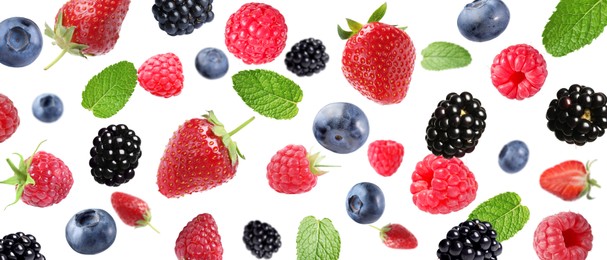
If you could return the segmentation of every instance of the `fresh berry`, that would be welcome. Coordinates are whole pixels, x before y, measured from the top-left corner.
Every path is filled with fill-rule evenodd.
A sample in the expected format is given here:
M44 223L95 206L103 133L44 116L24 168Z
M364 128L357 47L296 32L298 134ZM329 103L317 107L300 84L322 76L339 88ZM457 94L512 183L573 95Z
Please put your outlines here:
M469 205L476 197L478 186L474 175L460 159L456 158L449 159L439 156L428 154L422 161L418 162L412 176L412 183L410 187L410 191L413 195L413 202L420 210L434 214L446 214L458 211Z
M266 168L267 172L266 174L270 187L279 193L290 194L298 194L307 192L316 186L318 176L327 172L319 169L319 163L323 158L319 153L309 154L302 145L297 145L289 144L278 151L271 159Z
M120 192L114 192L111 196L111 202L112 206L118 215L121 220L127 225L135 227L142 227L147 226L151 227L154 231L159 232L151 224L151 212L149 207L147 203L142 199L126 193Z
M0 143L4 142L13 135L16 131L20 124L20 118L18 114L18 111L14 105L11 99L4 95L0 93Z
M45 34L54 40L53 45L56 45L62 49L61 54L44 69L48 69L61 59L65 53L69 53L83 57L103 55L113 50L119 38L121 27L129 9L130 0L68 0L58 11L55 19L54 30L47 25L46 26Z
M471 153L475 148L485 129L486 125L485 121L487 117L485 108L481 106L481 101L474 97L468 92L463 92L459 94L452 92L447 95L445 100L440 101L432 114L427 126L425 139L427 143L427 148L435 155L439 155L446 158L457 157L462 157L467 153Z
M535 251L540 260L580 260L587 259L588 253L592 250L593 244L593 236L591 226L585 218L580 214L572 212L561 212L554 215L548 216L541 221L534 232L533 245Z
M137 74L139 85L141 86L147 91L156 96L167 98L178 95L180 94L183 88L184 81L183 68L180 59L174 53L164 53L155 55L146 60L138 69Z
M491 79L493 84L502 95L510 99L522 100L534 96L542 87L548 74L546 62L541 54L536 49L529 45L525 44L518 44L510 46L499 53L494 59L491 68Z
M518 140L514 140L504 145L498 156L498 164L502 170L508 173L515 173L521 171L526 165L528 161L529 157L529 151L527 145L522 141Z
M509 23L510 17L510 13L508 7L500 0L474 0L473 2L466 4L459 14L457 21L457 25L460 33L466 38L471 41L482 42L491 40L497 37L505 31Z
M285 63L288 70L299 76L311 76L325 69L326 64L329 60L329 55L325 52L326 48L322 41L314 38L308 38L300 41L292 46L291 50L286 54Z
M418 242L415 236L406 228L402 224L391 223L386 225L381 228L377 228L380 232L380 237L382 241L387 247L395 249L413 249L418 246Z
M6 234L0 241L0 260L46 260L45 256L40 253L41 249L41 244L37 240L35 236L30 234L26 234L22 232L15 232L17 233Z
M209 47L203 49L198 53L196 57L195 64L196 68L200 75L208 79L217 79L223 77L227 72L229 68L229 63L227 57L223 51L216 48Z
M477 219L462 222L447 232L446 237L440 241L438 246L437 255L440 260L472 260L476 259L497 260L497 258L502 252L503 248L501 243L496 240L497 234L490 222L484 222Z
M350 190L347 195L345 203L347 213L351 219L360 224L370 224L375 222L382 216L385 209L385 199L384 194L380 187L375 184L368 182L361 182L354 185Z
M270 259L280 248L282 244L280 235L274 227L267 223L258 220L254 220L249 222L244 228L243 237L243 242L245 243L247 250L251 251L251 253L259 259Z
M199 260L205 259L212 260L221 260L223 256L223 249L221 241L221 237L218 231L218 227L212 215L204 213L197 216L189 222L187 224L180 232L176 241L174 250L178 259Z
M391 176L397 171L401 164L403 159L404 153L404 148L402 144L393 140L377 140L370 143L368 147L367 154L370 163L374 170L379 174L386 177Z
M244 158L231 137L255 118L252 117L234 130L228 133L221 122L216 117L212 110L202 118L193 118L188 120L175 131L167 144L160 162L157 174L157 183L160 193L169 198L179 197L196 192L200 192L214 188L232 179L235 175L240 158Z
M93 139L93 146L90 151L90 156L89 165L91 168L91 173L97 183L116 187L128 182L135 176L135 170L139 163L139 159L142 155L141 146L141 141L134 131L123 124L116 125L112 124L107 127L102 128L98 131L98 135Z
M585 196L589 199L593 199L590 195L590 191L592 187L600 187L596 180L590 178L590 168L593 161L589 162L585 164L579 161L573 160L569 160L560 163L544 171L540 176L540 185L543 189L556 196L566 201L573 201Z
M102 209L85 209L73 215L66 225L65 232L66 239L70 247L76 252L86 255L92 255L101 253L111 247L116 238L117 230L115 222L112 216L106 211Z
M157 0L152 7L152 12L155 19L158 23L159 28L170 36L185 35L191 34L195 30L199 28L206 23L210 23L214 18L214 14L212 10L212 6L213 0L197 0L193 1L173 0Z
M551 100L546 115L548 121L547 125L550 131L552 131L558 140L571 144L581 146L589 142L593 142L599 137L603 136L607 127L607 96L601 92L595 92L592 88L576 84L572 84L569 88L562 88L557 92L556 99Z
M51 123L56 121L62 116L64 107L61 99L57 95L48 93L44 93L36 97L32 105L32 112L35 117L39 120L46 123Z
M24 67L29 65L37 59L41 52L43 44L41 31L35 22L27 18L21 17L11 17L0 22L0 63L10 67Z
M353 104L345 102L335 102L326 105L319 110L313 121L313 134L317 141L325 148L333 152L341 154L346 154L354 152L364 145L369 135L369 124L368 119L364 112L357 106Z
M338 26L338 31L342 39L347 39L342 58L342 72L349 83L366 98L383 105L400 103L406 97L414 68L416 55L414 45L408 34L402 29L392 25L379 22L382 17L372 16L368 23L364 25L354 22L349 22L349 25L356 24L356 26L350 26L351 32L345 31ZM385 13L386 3L380 7Z
M260 3L246 3L230 16L227 22L225 32L225 43L229 52L233 54L236 58L240 59L246 64L264 64L273 61L284 49L286 45L287 33L288 29L283 15L276 9L268 4Z

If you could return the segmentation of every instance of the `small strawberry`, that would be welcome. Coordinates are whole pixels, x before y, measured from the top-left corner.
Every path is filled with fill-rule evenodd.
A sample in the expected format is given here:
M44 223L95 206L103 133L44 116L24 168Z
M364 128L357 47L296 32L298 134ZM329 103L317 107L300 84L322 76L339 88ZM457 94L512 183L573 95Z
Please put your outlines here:
M145 61L138 69L138 81L140 86L153 95L166 98L179 95L182 91L184 78L182 64L178 56L172 53L166 53L153 56Z
M569 160L558 164L544 171L540 177L540 185L543 189L560 198L566 201L573 201L585 196L589 199L592 199L589 193L592 186L600 187L596 180L590 178L589 170L591 165L594 161L591 161L585 164L576 160Z
M127 225L135 227L141 227L148 226L158 233L160 232L150 224L151 214L150 209L147 203L143 200L139 198L129 194L121 192L114 192L111 196L111 203L114 209L122 221Z
M387 177L393 175L397 171L401 164L403 159L404 153L404 149L403 145L395 141L391 140L377 140L369 144L367 152L368 158L371 165L377 173L383 176Z
M382 241L387 247L395 249L413 249L418 246L418 242L415 236L406 228L400 224L390 223L381 228L373 227L380 231L380 237Z
M180 260L222 260L223 254L223 249L221 239L216 222L211 214L205 213L198 215L185 226L179 234L174 248L176 256Z
M0 93L0 144L6 140L14 134L20 124L20 119L18 113L18 111L14 105L11 99L4 95Z
M202 117L188 120L175 131L166 147L157 172L157 183L160 193L169 198L180 197L186 194L208 190L229 181L234 177L238 164L239 157L244 159L237 146L231 137L255 118L252 117L234 130L228 133L212 111Z

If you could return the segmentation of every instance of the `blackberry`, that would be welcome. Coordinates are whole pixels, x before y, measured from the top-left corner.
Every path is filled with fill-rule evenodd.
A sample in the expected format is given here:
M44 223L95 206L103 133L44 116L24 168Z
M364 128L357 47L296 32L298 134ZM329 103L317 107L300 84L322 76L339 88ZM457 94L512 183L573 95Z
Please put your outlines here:
M285 61L288 70L294 73L298 76L311 76L325 69L326 64L329 60L329 56L325 51L325 47L321 40L312 38L308 38L300 41L292 46L291 50L286 54Z
M98 135L93 140L93 146L90 151L91 158L89 164L91 168L91 172L96 182L110 186L118 186L131 180L135 174L134 170L138 165L138 160L142 154L140 147L141 141L137 135L124 124L111 125L98 131Z
M468 92L463 92L459 94L451 92L447 95L445 100L440 101L432 114L427 126L425 139L427 143L427 147L435 156L442 156L446 158L458 157L462 157L467 153L471 153L475 148L486 126L486 111L481 105L480 100L474 98L472 94Z
M259 259L263 258L267 259L271 258L273 254L277 252L281 246L281 237L279 233L270 224L257 220L253 220L248 223L244 228L243 236L243 240L245 244L247 249L255 256Z
M446 237L439 242L438 246L437 255L439 260L497 260L497 258L502 252L502 244L496 240L497 234L489 222L483 222L475 218L474 220L464 221L447 232Z
M589 142L593 142L599 137L603 136L607 127L607 98L605 94L599 92L595 92L592 88L577 84L573 84L568 88L562 88L556 92L557 99L551 100L546 115L548 129L553 132L557 139L564 142L581 146Z
M37 242L35 236L21 232L5 235L0 241L0 260L46 260L45 256L40 253L41 249L41 246L39 242Z
M200 28L203 24L211 22L214 18L214 14L212 10L212 6L213 0L155 0L155 3L152 8L153 14L161 30L165 31L170 36L184 35L191 34L196 29Z

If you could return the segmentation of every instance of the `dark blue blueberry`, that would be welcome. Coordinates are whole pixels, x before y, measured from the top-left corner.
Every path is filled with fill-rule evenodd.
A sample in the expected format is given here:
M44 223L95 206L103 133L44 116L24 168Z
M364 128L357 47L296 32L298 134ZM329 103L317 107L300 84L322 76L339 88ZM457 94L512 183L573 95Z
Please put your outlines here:
M469 40L477 42L482 42L491 40L497 37L505 31L509 23L510 15L509 10L505 4L500 0L476 0L471 3L467 4L460 13L457 20L457 25L460 32L463 36Z
M46 93L38 96L34 101L32 107L32 111L34 116L39 120L43 122L49 123L57 121L61 117L63 113L64 108L61 99L57 96L53 94Z
M375 184L367 182L362 182L353 186L348 193L346 201L346 209L349 216L356 222L362 224L370 224L376 222L383 214L385 207L385 199L382 190Z
M41 32L36 23L29 19L21 17L12 17L0 22L0 63L10 67L23 67L29 65L37 59L42 49L43 42Z
M224 52L219 49L210 47L203 49L197 54L195 64L197 71L204 77L208 79L217 79L222 77L228 72L229 65L227 57Z
M523 142L518 140L514 140L506 144L499 153L498 162L502 170L508 173L514 173L518 172L524 168L527 163L529 156L529 151L527 145Z
M68 243L73 250L81 254L90 255L101 253L110 247L115 241L117 231L115 222L112 216L104 210L100 209L85 209L74 215L67 224L65 232L66 238Z
M319 111L314 119L313 126L313 132L316 139L323 147L336 153L345 154L353 152L360 148L367 140L369 133L369 125L368 120L364 112L358 107L350 103L340 102L335 102L325 106Z

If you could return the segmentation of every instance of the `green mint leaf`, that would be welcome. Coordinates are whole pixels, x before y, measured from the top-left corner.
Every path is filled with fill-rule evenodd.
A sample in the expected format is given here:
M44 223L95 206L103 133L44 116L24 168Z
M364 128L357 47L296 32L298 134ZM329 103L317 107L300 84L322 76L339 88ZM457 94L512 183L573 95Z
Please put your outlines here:
M601 0L561 0L557 5L555 10L552 14L544 28L542 35L542 42L548 53L555 57L562 57L589 44L602 33L607 23L607 1Z
M94 116L100 118L108 118L119 112L125 105L134 91L137 81L137 70L132 62L125 61L121 61L105 68L98 74L91 78L82 93L82 101L81 105L86 109L92 111Z
M300 87L291 80L273 71L260 69L248 70L241 71L232 76L233 87L246 104L255 111L264 116L276 119L290 119L296 116L299 112L297 105L303 98L303 93Z
M465 67L471 63L471 57L469 52L464 48L455 44L447 42L433 42L421 51L423 58L421 62L422 67L428 70L437 71Z
M331 220L327 218L318 221L314 216L307 216L300 223L296 240L297 260L338 260L339 258L341 243L340 237L338 232L334 227Z
M494 197L482 203L470 213L468 220L477 219L491 223L494 229L497 233L497 240L501 242L513 237L516 233L522 229L529 219L530 213L529 208L521 204L521 199L519 195L513 192L505 192Z

